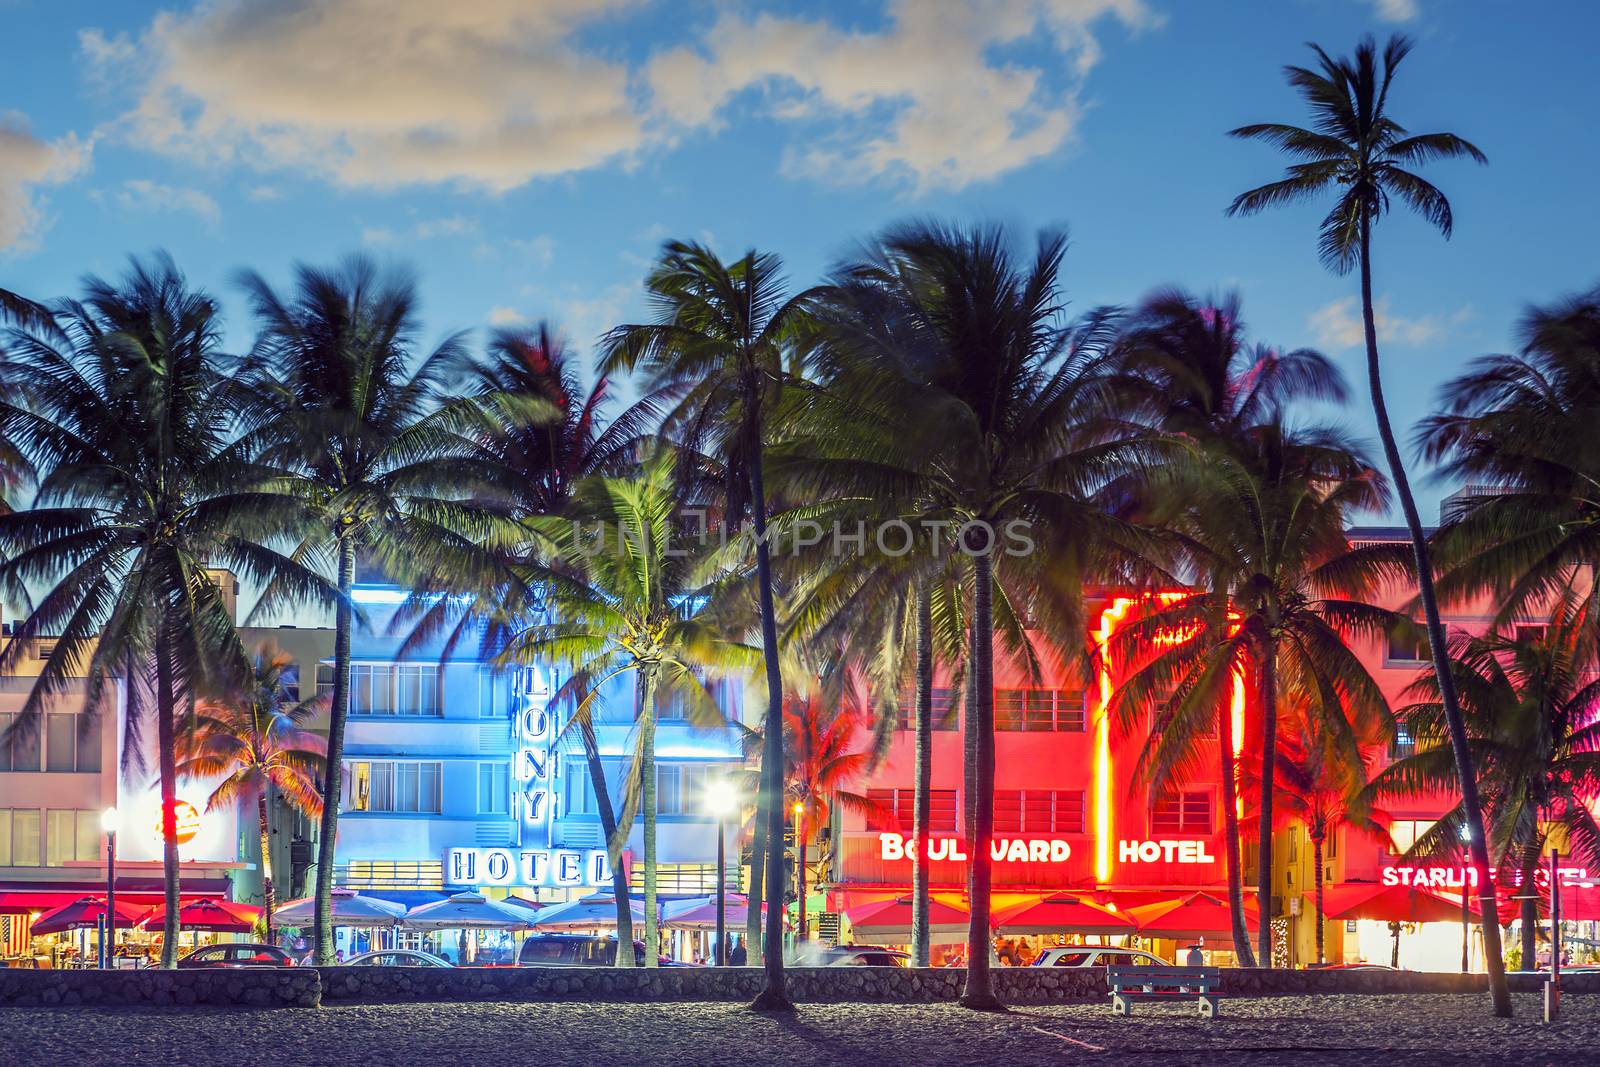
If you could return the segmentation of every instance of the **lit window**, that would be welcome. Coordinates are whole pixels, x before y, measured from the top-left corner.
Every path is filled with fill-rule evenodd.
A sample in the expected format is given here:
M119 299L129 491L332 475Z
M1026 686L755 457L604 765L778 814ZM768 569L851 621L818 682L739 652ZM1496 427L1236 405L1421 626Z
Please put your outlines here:
M36 809L0 809L0 866L35 867L40 866L41 852L41 833L40 812Z
M1201 835L1212 833L1212 812L1211 793L1203 791L1165 792L1158 796L1153 803L1151 813L1151 831L1153 835Z

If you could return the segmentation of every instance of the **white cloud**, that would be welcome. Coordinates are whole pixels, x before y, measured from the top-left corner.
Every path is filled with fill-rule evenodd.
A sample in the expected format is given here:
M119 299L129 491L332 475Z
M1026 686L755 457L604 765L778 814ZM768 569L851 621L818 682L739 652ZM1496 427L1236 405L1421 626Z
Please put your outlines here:
M274 186L266 185L256 185L246 189L246 196L249 200L257 202L267 202L278 201L283 198L282 192Z
M145 179L129 179L110 193L110 201L125 211L164 213L189 213L197 216L210 227L216 227L220 222L220 209L214 198L200 190L163 184ZM97 199L107 199L104 195L97 194Z
M1450 328L1471 319L1473 312L1468 304L1447 315L1433 314L1411 319L1390 313L1388 298L1377 299L1374 308L1374 325L1380 342L1419 345L1438 339ZM1364 345L1364 329L1359 302L1356 297L1345 297L1319 308L1308 317L1308 325L1320 346L1328 348L1350 348Z
M47 224L41 188L65 182L86 169L90 161L92 143L79 141L73 134L49 143L30 134L25 117L17 112L0 111L0 250L30 247Z
M345 185L380 186L455 181L500 192L538 177L594 167L630 151L641 142L641 121L629 98L625 66L581 49L572 38L596 19L636 0L472 0L462 3L410 0L207 0L190 13L160 13L138 37L134 53L149 60L136 108L126 119L136 142L174 152L322 173ZM120 49L93 30L83 36L85 52L113 64Z
M476 235L480 230L480 225L477 219L458 215L443 218L421 221L414 227L417 237L425 239Z
M504 306L495 306L490 309L488 320L491 325L499 327L508 327L524 325L530 321L527 317L515 309Z
M1421 14L1417 0L1368 0L1379 19L1388 22L1407 22L1415 19Z
M717 125L731 100L750 89L764 90L769 115L789 122L833 121L834 132L787 148L785 166L790 172L833 181L910 178L919 188L956 188L996 176L1057 151L1070 140L1080 115L1079 84L1100 54L1090 26L1109 15L1134 28L1156 21L1138 0L890 0L883 30L842 30L819 20L725 14L708 34L703 48L679 47L654 57L646 71L655 107L663 117L686 128ZM1065 67L1064 85L1052 86L1045 64L1031 66L996 58L996 49L1043 42Z
M347 187L452 183L499 192L542 178L633 160L645 149L669 147L693 130L719 128L737 98L758 93L768 116L794 131L783 157L788 172L832 181L907 180L919 188L959 188L1048 156L1069 143L1079 118L1082 81L1101 55L1092 29L1111 20L1136 29L1159 22L1142 0L884 0L882 27L858 29L810 16L744 15L736 4L688 43L633 60L598 50L588 39L604 23L649 5L649 0L318 0L203 0L189 12L164 12L133 37L85 30L79 46L96 73L118 73L138 101L119 126L134 144L198 158L319 174Z

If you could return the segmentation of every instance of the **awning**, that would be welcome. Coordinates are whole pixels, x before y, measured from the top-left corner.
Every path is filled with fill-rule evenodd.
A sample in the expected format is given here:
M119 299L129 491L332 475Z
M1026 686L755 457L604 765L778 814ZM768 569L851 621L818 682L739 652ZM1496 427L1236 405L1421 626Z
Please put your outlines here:
M1355 882L1325 887L1323 912L1326 919L1363 920L1398 922L1460 922L1462 917L1461 899L1457 896L1449 897L1424 887ZM1314 896L1308 895L1308 901L1314 901Z
M1135 933L1135 924L1127 915L1109 906L1096 903L1091 896L1061 892L1037 897L994 914L994 925L1001 933L1018 934L1032 934L1062 932L1105 935L1124 935Z
M48 912L75 902L87 896L104 896L104 884L95 892L92 888L84 890L16 890L0 891L0 914L25 914ZM137 905L147 910L164 903L164 895L159 892L126 892L119 885L116 895L119 911L124 903ZM187 903L195 902L210 894L184 892L180 899Z
M1203 892L1196 892L1176 899L1130 908L1127 913L1137 924L1141 935L1158 938L1183 939L1203 937L1224 938L1231 937L1231 916L1229 903L1225 896L1219 897ZM1259 926L1259 913L1254 901L1246 898L1244 905L1246 927Z

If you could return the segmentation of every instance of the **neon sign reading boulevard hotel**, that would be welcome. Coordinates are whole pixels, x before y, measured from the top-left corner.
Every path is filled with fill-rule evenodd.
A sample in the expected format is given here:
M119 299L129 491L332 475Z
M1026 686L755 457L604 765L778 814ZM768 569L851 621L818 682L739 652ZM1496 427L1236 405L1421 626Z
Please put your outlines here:
M1118 860L1125 863L1163 863L1197 864L1216 862L1203 840L1120 840L1118 844ZM1030 837L1026 838L997 835L991 839L990 855L995 862L1020 863L1065 863L1072 854L1070 842L1060 838ZM908 859L915 854L915 839L901 833L885 832L878 835L881 859L889 861ZM962 862L969 860L965 844L958 839L946 836L930 837L927 852L928 860Z

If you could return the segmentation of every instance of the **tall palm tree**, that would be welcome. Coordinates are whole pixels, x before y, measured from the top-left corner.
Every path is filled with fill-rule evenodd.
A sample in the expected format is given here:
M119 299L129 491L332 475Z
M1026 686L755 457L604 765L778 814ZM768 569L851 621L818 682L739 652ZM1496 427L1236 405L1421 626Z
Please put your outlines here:
M696 548L693 529L676 496L672 454L664 451L647 459L634 475L595 475L575 486L571 506L564 514L529 518L563 566L549 575L545 592L552 620L531 625L510 637L500 657L509 664L554 660L569 666L572 680L556 695L573 700L572 724L581 731L591 722L600 693L612 679L632 679L637 696L638 714L617 837L609 844L615 854L630 831L635 812L642 814L646 967L658 965L659 917L657 906L657 782L655 744L659 698L674 698L685 708L690 724L709 730L728 726L704 685L712 674L754 665L749 648L726 640L709 616L719 577L705 547Z
M210 296L189 288L170 257L134 264L120 286L89 277L83 300L57 304L49 330L13 330L7 337L28 404L8 413L15 442L43 474L32 508L0 517L0 585L14 601L32 605L0 652L0 672L10 671L40 636L57 636L11 732L34 732L47 702L76 678L86 678L84 712L99 714L108 683L119 676L129 691L128 773L142 770L139 738L153 714L162 812L164 884L168 917L161 956L164 967L176 962L179 885L175 809L177 735L193 699L229 687L249 672L249 661L210 569L219 566L302 599L328 596L327 586L314 573L266 545L303 530L310 517L295 498L271 487L277 472L254 461L232 440L240 418L260 393L251 368L220 354L220 311ZM154 662L154 706L139 697L146 664ZM39 584L48 589L35 604L28 591Z
M879 499L902 515L914 513L953 532L970 593L965 788L970 825L969 895L972 903L964 1006L987 1011L1001 1007L990 982L989 906L994 777L993 698L994 636L999 631L1008 652L1036 671L1024 618L1041 628L1067 634L1082 630L1082 576L1108 574L1134 539L1130 529L1107 512L1094 494L1133 461L1133 450L1120 432L1118 390L1103 355L1104 319L1092 316L1089 326L1071 331L1062 322L1058 274L1066 240L1060 233L1042 233L1030 261L1019 262L1002 228L958 229L916 222L891 230L839 273L838 292L857 307L888 307L892 331L863 331L858 343L839 345L852 367L846 380L860 403L898 415L852 432L844 425L813 447L836 460L829 476L848 496ZM1026 530L1036 551L1009 538Z
M1450 661L1465 718L1471 752L1482 779L1489 843L1508 883L1521 886L1522 960L1533 960L1538 919L1535 877L1553 835L1574 858L1590 866L1600 863L1600 828L1592 808L1600 792L1600 728L1593 716L1600 695L1600 656L1597 651L1591 600L1568 593L1561 597L1542 632L1455 638ZM1437 679L1429 673L1413 684L1409 693L1418 699L1400 712L1417 746L1414 753L1391 764L1373 783L1379 795L1398 795L1450 788L1453 768ZM1412 847L1415 855L1449 855L1456 850L1467 821L1459 800ZM1488 904L1479 914L1495 916L1491 884Z
M1156 606L1118 632L1126 655L1143 664L1120 688L1114 705L1124 730L1150 729L1143 770L1153 788L1194 768L1196 738L1218 730L1223 750L1230 748L1228 702L1237 676L1255 677L1261 730L1251 741L1273 749L1259 752L1259 895L1263 910L1257 962L1270 967L1271 841L1279 722L1285 697L1312 701L1324 729L1348 747L1354 744L1347 715L1373 735L1392 731L1382 690L1346 643L1348 634L1380 635L1395 624L1394 615L1367 602L1378 582L1395 571L1375 549L1351 549L1344 530L1351 515L1383 506L1383 480L1352 445L1331 431L1289 429L1280 409L1268 407L1254 427L1240 428L1228 451L1217 449L1187 464L1178 461L1150 479L1153 497L1181 503L1182 511L1167 518L1203 578L1198 590ZM1223 807L1231 805L1225 778ZM1244 923L1236 914L1236 938Z
M1446 518L1434 541L1445 573L1439 585L1444 596L1493 594L1499 625L1544 609L1547 596L1564 588L1575 571L1600 559L1600 457L1595 453L1593 428L1600 419L1600 288L1529 311L1520 322L1520 353L1483 357L1444 387L1445 411L1424 421L1420 434L1426 457L1441 464L1440 475L1477 486Z
M1116 345L1118 357L1144 386L1151 416L1162 430L1190 446L1173 451L1168 473L1132 482L1127 496L1148 521L1178 534L1178 562L1215 594L1231 594L1236 583L1257 586L1265 579L1251 570L1278 566L1275 537L1291 529L1297 499L1319 495L1317 464L1330 463L1340 479L1350 481L1358 469L1339 454L1344 442L1327 440L1334 452L1318 457L1315 438L1305 438L1290 445L1291 463L1274 474L1272 464L1285 458L1269 450L1289 404L1311 401L1343 403L1347 394L1340 374L1324 356L1308 349L1282 351L1249 342L1238 296L1205 302L1179 290L1162 290L1149 296L1124 324ZM1202 688L1208 700L1215 696L1225 827L1236 956L1247 967L1256 961L1247 945L1238 860L1238 820L1232 797L1235 775L1228 677L1217 675L1218 689ZM1266 783L1258 820L1258 899L1270 900L1277 715L1262 712L1254 748L1261 761L1257 777ZM1205 510L1219 496L1233 504L1242 491L1247 510L1257 502L1254 480L1258 475L1289 512L1277 516L1259 508L1246 544L1236 543L1235 512ZM1194 605L1210 622L1195 634L1198 648L1210 647L1213 639L1226 644L1234 630L1231 612L1218 600L1208 609ZM1276 671L1267 647L1260 642L1250 658L1257 670L1263 709L1275 707ZM1384 568L1383 549L1369 550L1350 560L1362 586ZM1347 491L1361 489L1359 477L1319 520L1339 522L1344 509L1364 505ZM1300 534L1326 538L1329 530L1308 528ZM1207 514L1226 528L1207 530ZM1194 709L1209 718L1204 702ZM1360 586L1344 592L1364 594ZM1125 636L1142 637L1137 628Z
M716 465L724 520L731 528L749 517L754 533L757 589L768 704L765 719L761 803L768 846L782 839L783 693L762 453L770 420L795 372L796 334L804 326L811 294L787 295L779 257L750 250L734 263L724 263L708 248L697 243L668 242L646 285L658 313L657 322L617 326L603 341L606 371L642 369L653 394L677 401L666 426L687 457L710 457ZM752 1006L762 1011L792 1008L784 983L780 909L768 908L764 958L766 985ZM769 846L765 874L767 885L782 884L782 857L779 849Z
M490 468L469 433L484 426L484 405L472 396L440 402L451 376L466 356L460 336L452 336L430 351L419 354L416 286L407 274L381 274L370 261L356 256L332 271L298 265L293 297L284 298L256 273L241 277L259 327L255 353L282 377L257 400L261 413L247 436L249 447L291 473L285 484L322 517L318 529L299 543L294 558L331 565L338 591L328 742L316 878L315 956L320 966L333 963L332 894L345 729L349 710L350 644L355 612L350 598L359 556L370 560L392 576L427 588L457 567L475 544L498 536L488 514L467 500L485 485ZM288 590L268 586L257 611L278 603Z
M1389 93L1396 70L1413 45L1405 36L1391 36L1379 60L1372 37L1362 39L1351 58L1335 59L1314 45L1319 69L1287 66L1286 77L1312 110L1313 129L1275 123L1248 125L1231 131L1233 136L1265 141L1296 159L1283 179L1240 194L1227 209L1230 215L1247 214L1337 191L1336 202L1322 224L1318 251L1324 264L1341 275L1359 267L1369 391L1384 453L1411 539L1419 591L1464 802L1471 852L1485 909L1490 904L1489 857L1483 834L1481 804L1461 713L1447 666L1446 633L1439 612L1428 543L1390 422L1383 393L1372 293L1372 229L1396 197L1449 238L1454 219L1448 199L1439 189L1408 168L1435 160L1465 157L1486 164L1486 156L1471 143L1451 133L1410 134L1388 114ZM1486 923L1490 991L1495 1015L1509 1017L1512 1008L1499 955L1498 929Z
M267 643L255 652L251 677L235 691L197 702L195 717L179 740L178 774L192 778L221 779L207 798L207 811L255 804L262 863L265 934L269 943L273 937L272 914L275 904L270 855L268 794L274 790L311 819L320 816L322 801L318 786L324 765L325 741L305 726L327 701L319 696L299 701L286 684L286 673L293 664L292 656Z
M1312 847L1316 962L1323 963L1325 950L1324 909L1325 857L1328 839L1343 830L1386 844L1390 839L1372 806L1364 742L1377 743L1381 738L1360 736L1360 723L1350 723L1350 729L1329 730L1327 718L1339 712L1314 709L1311 696L1285 701L1277 762L1275 818L1281 826L1297 820L1304 828ZM1248 803L1259 803L1261 788L1260 776L1247 774L1242 784Z

